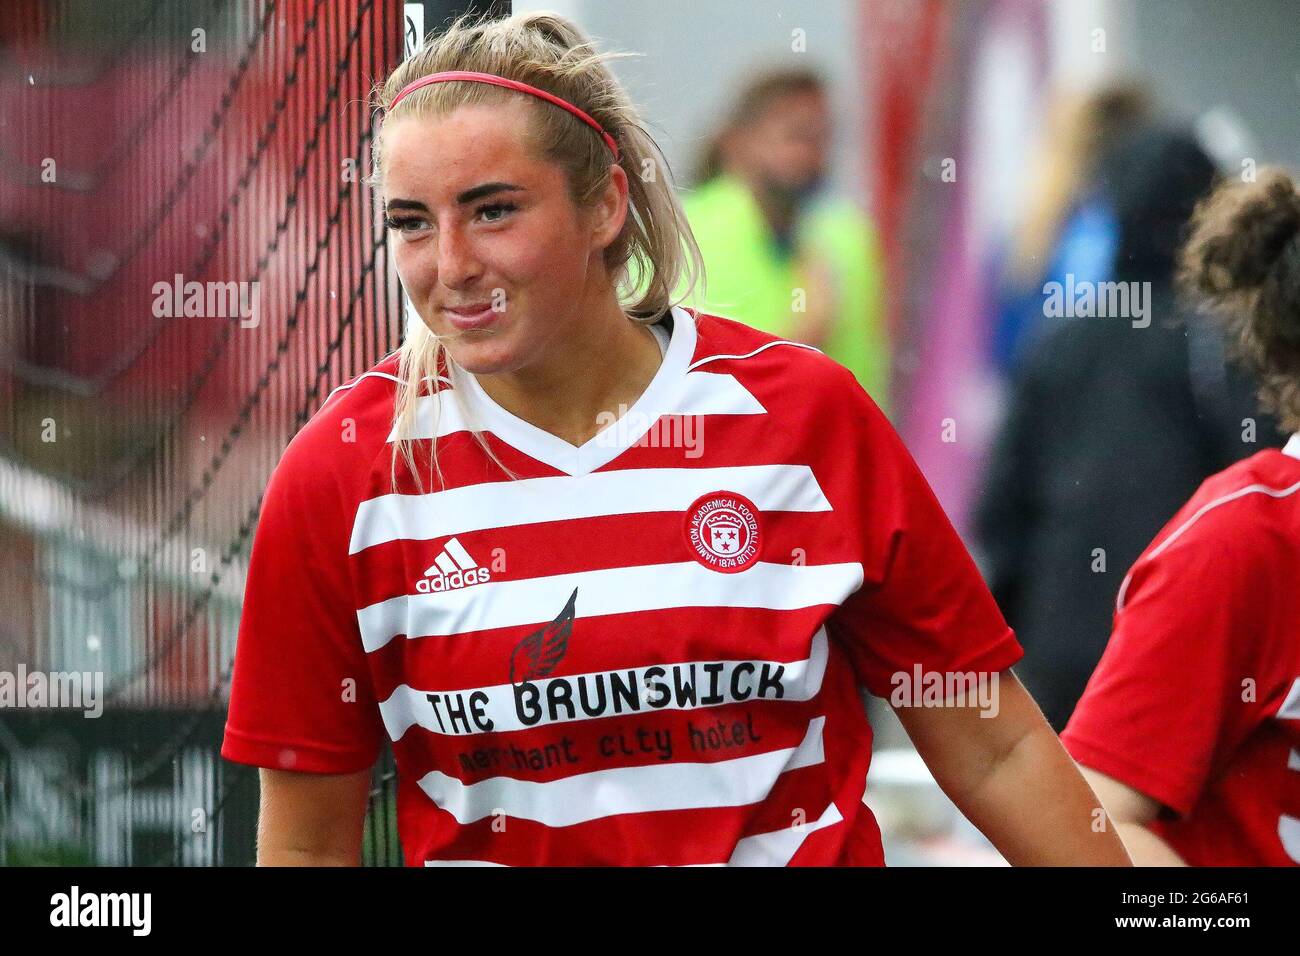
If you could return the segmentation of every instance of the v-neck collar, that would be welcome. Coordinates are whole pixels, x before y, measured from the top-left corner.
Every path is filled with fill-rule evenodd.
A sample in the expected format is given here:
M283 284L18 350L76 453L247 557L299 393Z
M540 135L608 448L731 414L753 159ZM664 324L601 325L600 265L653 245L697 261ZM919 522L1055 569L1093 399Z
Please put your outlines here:
M1296 459L1300 459L1300 431L1292 435L1287 443L1282 449L1283 453Z
M570 476L585 475L607 464L639 441L662 415L669 413L676 406L697 343L694 316L681 306L675 306L671 309L673 324L669 344L659 367L648 386L623 416L605 427L581 446L576 446L510 413L492 399L473 375L452 365L453 387L460 392L486 429L516 449Z

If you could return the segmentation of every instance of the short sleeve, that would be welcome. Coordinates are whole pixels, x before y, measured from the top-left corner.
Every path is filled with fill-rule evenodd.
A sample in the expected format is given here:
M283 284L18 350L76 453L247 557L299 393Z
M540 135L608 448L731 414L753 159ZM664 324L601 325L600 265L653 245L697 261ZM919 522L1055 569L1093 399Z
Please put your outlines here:
M222 756L235 762L269 768L321 773L353 773L371 766L379 756L383 731L359 632L348 561L351 519L355 509L340 462L347 460L314 420L291 441L268 483L251 552L237 642Z
M1258 582L1269 579L1258 546L1261 539L1235 524L1228 508L1209 513L1166 546L1150 548L1135 564L1126 581L1108 645L1061 737L1072 758L1153 798L1182 817L1191 812L1216 765L1232 752L1262 719L1262 701L1270 694L1257 654L1258 637L1268 632L1271 609ZM1156 540L1162 541L1187 520L1177 517Z
M846 388L849 409L843 441L855 451L851 482L839 487L833 507L844 512L847 528L862 559L865 584L832 615L830 628L848 652L859 681L874 695L887 698L897 684L896 675L913 675L918 664L923 673L997 673L1021 659L1024 652L1001 613L974 562L910 453L874 402L854 383Z

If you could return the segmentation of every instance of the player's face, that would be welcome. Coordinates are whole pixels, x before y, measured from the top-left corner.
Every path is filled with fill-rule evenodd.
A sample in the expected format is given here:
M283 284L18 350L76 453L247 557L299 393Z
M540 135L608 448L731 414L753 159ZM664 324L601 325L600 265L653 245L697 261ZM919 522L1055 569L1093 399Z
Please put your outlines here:
M443 340L453 360L476 375L512 372L539 361L573 329L596 267L603 270L599 254L613 236L571 201L564 172L556 165L534 157L522 138L528 114L522 103L462 107L440 120L400 118L384 130L384 197L396 267L405 289L420 317Z

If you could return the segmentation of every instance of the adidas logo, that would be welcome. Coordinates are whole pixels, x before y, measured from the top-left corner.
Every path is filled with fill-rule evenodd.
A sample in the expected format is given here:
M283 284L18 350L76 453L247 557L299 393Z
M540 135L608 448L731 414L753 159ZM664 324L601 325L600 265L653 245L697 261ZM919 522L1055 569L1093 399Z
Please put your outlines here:
M436 593L488 582L490 575L489 569L485 567L480 568L456 538L452 538L445 544L432 565L423 572L424 576L417 582L416 589L418 593Z

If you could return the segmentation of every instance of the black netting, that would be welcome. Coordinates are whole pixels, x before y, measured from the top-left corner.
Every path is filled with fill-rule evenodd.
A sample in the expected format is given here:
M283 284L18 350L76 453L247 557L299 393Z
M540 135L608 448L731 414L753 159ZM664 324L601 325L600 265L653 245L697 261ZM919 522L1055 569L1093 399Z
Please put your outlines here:
M257 796L256 772L218 758L247 558L267 477L285 446L333 387L369 367L399 343L401 303L374 196L365 184L373 120L365 104L368 90L403 57L404 4L395 0L63 0L7 0L0 8L0 594L0 671L103 673L104 711L98 719L47 707L0 709L0 864L47 863L242 865L253 860ZM377 767L364 851L368 864L398 864L391 753ZM203 316L177 311L192 281L208 290ZM427 3L426 30L473 4Z

